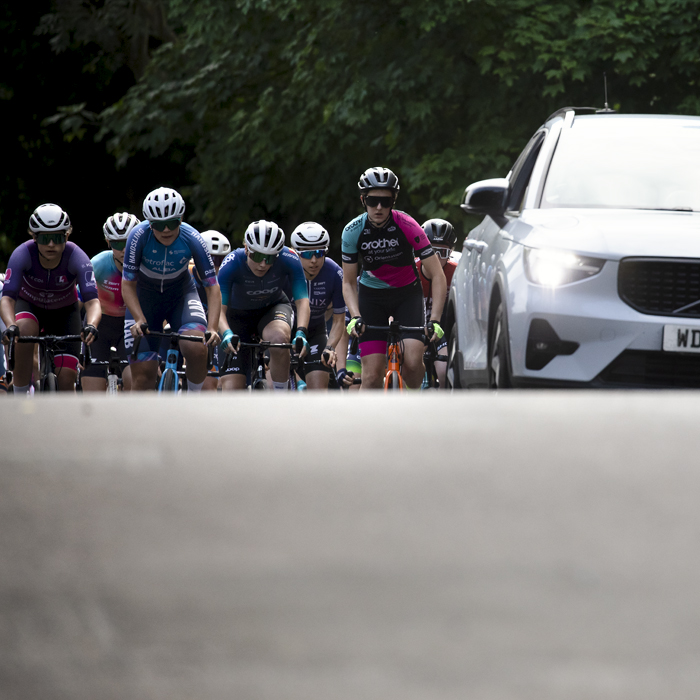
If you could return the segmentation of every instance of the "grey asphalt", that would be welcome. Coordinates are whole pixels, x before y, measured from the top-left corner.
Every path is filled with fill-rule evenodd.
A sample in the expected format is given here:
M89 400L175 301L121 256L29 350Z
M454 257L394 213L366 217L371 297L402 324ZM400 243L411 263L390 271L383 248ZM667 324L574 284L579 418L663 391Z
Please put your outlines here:
M441 396L272 396L43 398L0 401L0 699L5 700L540 700L696 698L700 696L700 437L699 393L470 393Z

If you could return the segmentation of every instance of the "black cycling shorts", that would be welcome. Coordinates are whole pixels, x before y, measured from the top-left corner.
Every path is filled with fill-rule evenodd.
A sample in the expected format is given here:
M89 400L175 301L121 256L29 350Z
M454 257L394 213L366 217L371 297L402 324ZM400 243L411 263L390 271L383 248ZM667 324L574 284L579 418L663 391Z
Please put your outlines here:
M387 289L375 289L359 283L358 297L360 315L364 323L369 325L388 326L390 315L401 325L424 328L425 320L422 286L417 280L413 284L402 287ZM367 330L360 338L361 356L365 357L372 354L386 353L387 332ZM422 341L423 334L422 330L402 333L402 338L414 338Z

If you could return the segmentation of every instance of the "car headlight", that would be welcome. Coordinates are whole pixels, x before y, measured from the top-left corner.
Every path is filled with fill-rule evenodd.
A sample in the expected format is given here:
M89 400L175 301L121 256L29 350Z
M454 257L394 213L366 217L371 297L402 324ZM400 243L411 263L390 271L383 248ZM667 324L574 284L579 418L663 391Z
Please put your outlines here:
M555 287L579 281L595 275L600 272L606 260L582 256L566 251L546 249L525 248L524 261L525 273L530 282L542 286Z

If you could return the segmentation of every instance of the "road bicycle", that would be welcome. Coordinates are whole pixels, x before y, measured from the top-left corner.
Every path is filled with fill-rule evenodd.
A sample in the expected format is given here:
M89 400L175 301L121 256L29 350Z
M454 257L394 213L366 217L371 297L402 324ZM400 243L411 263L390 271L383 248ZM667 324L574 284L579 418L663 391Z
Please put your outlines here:
M248 391L260 391L268 389L268 382L266 376L266 371L268 362L267 351L271 348L280 348L289 349L291 355L294 348L293 343L273 343L269 341L261 340L255 342L240 342L240 348L250 348L254 351L250 353L250 383L248 386ZM220 373L223 375L230 362L231 354L227 353Z
M435 364L437 361L447 362L447 355L438 354L436 342L429 342L424 353L423 359L426 370L421 389L440 389L440 384Z
M152 331L147 328L146 324L142 324L142 328L150 336L154 338L163 338L169 340L169 346L166 352L164 365L156 389L157 393L173 393L177 394L180 389L186 390L186 377L182 372L182 388L178 371L179 351L179 341L184 340L190 342L206 343L212 333L208 330L203 337L198 335L191 335L169 332ZM139 336L134 344L132 356L135 360L143 336ZM213 348L208 347L208 363L207 370L211 369Z
M115 395L119 393L120 389L123 385L122 378L123 371L129 364L127 360L122 360L116 348L112 346L110 349L109 359L100 361L92 359L88 347L85 356L84 369L89 365L107 366L107 382L106 393L109 395Z
M23 343L36 343L39 347L39 367L38 392L57 392L58 386L55 359L56 354L65 351L65 344L72 342L82 342L82 337L78 335L71 335L59 336L55 335L19 336L15 338L16 342ZM12 341L7 347L8 370L14 371L14 345ZM88 353L87 346L83 345L83 350L80 357L80 364L84 365Z
M381 331L387 333L387 348L386 352L387 364L383 387L385 391L402 391L406 388L401 373L403 358L403 341L401 337L401 332L419 332L424 333L424 327L403 326L390 317L388 326L363 325L365 330ZM350 345L350 354L356 354L360 338L353 336ZM423 343L428 341L423 334Z

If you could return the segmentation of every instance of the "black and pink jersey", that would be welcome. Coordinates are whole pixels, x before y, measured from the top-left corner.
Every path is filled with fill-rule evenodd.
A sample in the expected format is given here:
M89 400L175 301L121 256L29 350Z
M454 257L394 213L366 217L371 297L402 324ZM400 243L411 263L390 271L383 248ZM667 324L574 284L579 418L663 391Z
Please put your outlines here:
M374 227L369 221L366 213L360 215L345 227L342 234L342 260L346 263L357 263L360 259L363 269L359 283L372 288L381 289L404 287L415 282L418 278L414 258L424 259L434 254L430 242L422 228L413 218L401 211L393 210L386 225L381 228Z
M3 292L5 296L15 299L23 299L40 308L50 310L69 306L78 301L77 284L83 302L98 298L98 292L92 265L90 259L78 246L68 241L58 266L52 269L46 269L41 265L37 245L32 239L17 247L11 256L8 265Z

